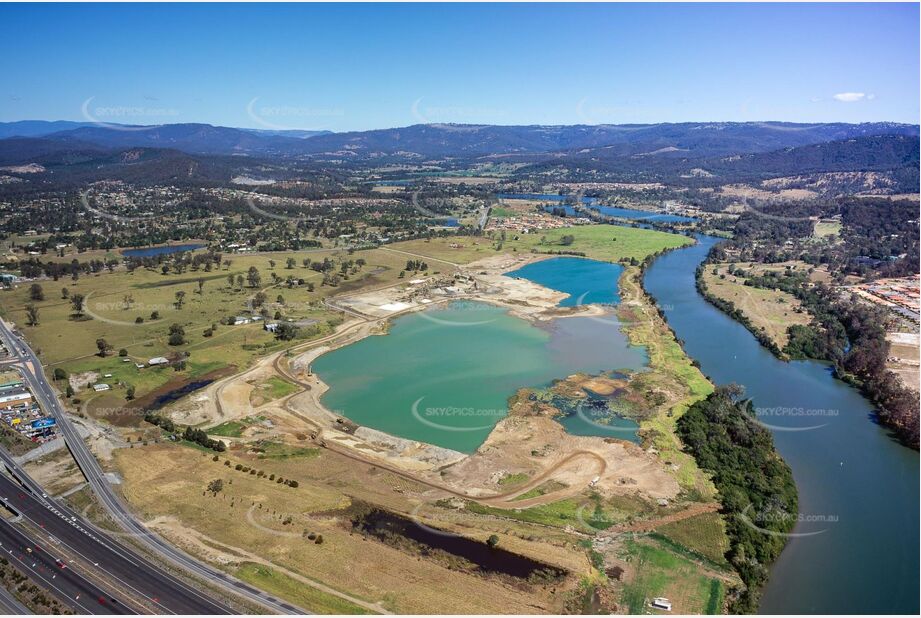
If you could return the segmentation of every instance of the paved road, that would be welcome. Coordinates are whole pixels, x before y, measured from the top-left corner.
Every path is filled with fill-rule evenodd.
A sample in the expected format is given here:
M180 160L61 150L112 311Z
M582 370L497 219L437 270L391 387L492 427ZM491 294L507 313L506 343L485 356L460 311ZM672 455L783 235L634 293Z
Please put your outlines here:
M62 405L42 372L40 361L28 345L13 334L5 323L0 319L0 335L4 340L11 354L17 355L21 361L23 375L34 395L45 411L57 418L58 428L68 447L95 494L113 522L162 557L170 561L185 571L226 590L230 594L236 594L273 612L284 614L304 614L309 612L276 598L225 573L208 566L174 547L139 522L112 489L100 466L64 412ZM189 587L134 554L133 560L145 563L150 570L158 573L169 587L160 591L161 602L166 603L176 596L183 599ZM11 465L18 469L17 478L28 488L39 496L43 494L42 490L11 458L0 456L9 469ZM197 593L210 607L193 611L179 611L179 613L229 613L228 609ZM83 525L101 537L105 534L84 519ZM75 515L62 504L55 503L55 507L70 516ZM120 551L129 555L134 553L108 538L110 544L117 545Z
M193 588L171 577L150 563L135 555L113 540L88 527L78 515L24 489L8 477L0 474L0 498L35 529L41 529L51 545L82 561L75 568L91 569L115 590L140 601L159 614L179 613L184 614L223 614L229 611Z
M13 524L3 518L0 522L0 554L35 583L57 596L69 607L80 614L135 614L132 610L90 582L74 569L58 566L57 557L49 551L48 547L31 540Z

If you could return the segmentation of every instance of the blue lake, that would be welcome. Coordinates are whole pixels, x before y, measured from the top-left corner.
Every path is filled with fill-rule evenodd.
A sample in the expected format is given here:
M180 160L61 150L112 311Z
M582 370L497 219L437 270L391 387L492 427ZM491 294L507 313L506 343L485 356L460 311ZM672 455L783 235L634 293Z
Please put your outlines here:
M574 257L560 257L534 262L505 275L524 278L549 288L567 293L569 297L560 302L560 306L577 306L585 304L615 304L619 302L618 281L623 271L623 267L617 264Z
M321 399L326 406L362 425L464 452L474 452L505 413L508 400L520 387L548 388L553 381L577 373L596 374L620 370L641 371L649 362L645 348L630 345L614 315L558 318L538 325L512 316L503 308L472 301L457 301L446 306L395 318L386 336L367 338L318 357L311 367L330 388ZM536 263L525 273L516 274L572 295L561 304L574 306L583 294L582 303L618 303L617 287L621 266L579 258L559 257ZM594 435L636 441L636 423L610 415L606 418L591 409L558 418L564 427L576 435Z

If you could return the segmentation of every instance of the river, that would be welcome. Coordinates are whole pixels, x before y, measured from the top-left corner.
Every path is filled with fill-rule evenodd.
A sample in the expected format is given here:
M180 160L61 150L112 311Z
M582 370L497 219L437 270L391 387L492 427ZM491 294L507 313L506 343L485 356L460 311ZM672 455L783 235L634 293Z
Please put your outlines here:
M708 303L695 291L695 269L718 239L701 235L698 245L670 252L656 259L645 275L644 286L662 308L671 327L704 372L718 385L733 382L743 385L759 411L759 419L771 427L778 450L791 467L799 490L800 520L789 543L774 566L759 609L766 614L829 613L919 613L919 454L900 445L873 420L873 405L856 390L833 377L827 365L813 361L782 362L763 348L745 328Z

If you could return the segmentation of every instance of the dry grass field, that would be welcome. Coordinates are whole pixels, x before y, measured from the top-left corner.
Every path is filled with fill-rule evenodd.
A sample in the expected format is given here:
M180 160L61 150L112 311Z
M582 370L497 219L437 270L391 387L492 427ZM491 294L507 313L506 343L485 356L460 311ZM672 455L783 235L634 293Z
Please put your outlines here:
M403 613L539 613L560 611L565 585L540 586L467 571L355 533L343 512L355 499L370 500L404 512L414 510L409 496L418 491L412 484L325 451L320 456L259 459L256 455L233 449L213 462L211 454L174 443L118 450L115 463L124 477L123 493L144 518L176 544L251 581L275 580L275 589L288 598L311 605L304 609L328 611L331 598L322 595L314 605L293 590L299 587L329 587L341 594L332 594L342 613L352 613L372 607ZM568 543L530 542L505 533L511 526L485 519L486 529L478 529L472 514L464 525L464 535L485 540L492 531L499 532L504 546L568 568L588 565L583 552ZM296 489L269 480L271 474L300 482ZM264 472L264 477L235 470L237 462ZM206 490L210 482L221 478L224 487L216 494ZM306 538L309 533L323 535L322 545Z
M745 286L743 278L728 274L729 264L711 264L706 267L703 276L708 289L711 293L722 299L730 301L751 320L755 327L764 329L781 350L788 341L787 328L795 324L808 325L811 320L809 313L802 309L800 301L786 292ZM745 263L738 266L747 270Z

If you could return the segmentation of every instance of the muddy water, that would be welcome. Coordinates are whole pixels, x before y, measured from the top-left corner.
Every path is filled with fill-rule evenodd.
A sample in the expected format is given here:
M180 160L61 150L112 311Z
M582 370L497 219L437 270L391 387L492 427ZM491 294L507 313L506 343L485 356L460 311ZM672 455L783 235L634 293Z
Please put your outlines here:
M500 574L525 579L538 575L550 579L561 577L566 572L560 569L499 547L490 547L484 542L453 534L386 511L372 509L353 520L353 527L363 533L387 542L396 542L400 539L407 539L420 547L422 556L427 551L440 551L462 558L481 571Z
M761 604L761 612L773 614L821 613L919 613L919 454L900 445L873 421L873 405L852 388L833 377L827 366L816 362L781 362L763 348L746 329L706 302L695 290L694 271L717 239L702 236L698 245L668 253L655 261L646 274L644 286L663 308L670 326L685 343L686 351L717 384L734 382L743 385L759 411L759 420L772 427L776 446L792 469L799 492L801 519L780 559L775 564Z

